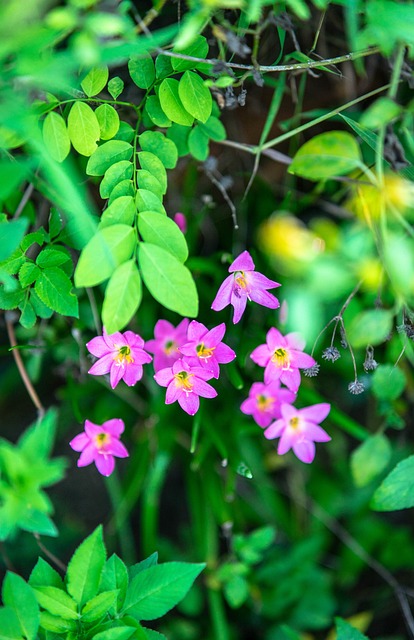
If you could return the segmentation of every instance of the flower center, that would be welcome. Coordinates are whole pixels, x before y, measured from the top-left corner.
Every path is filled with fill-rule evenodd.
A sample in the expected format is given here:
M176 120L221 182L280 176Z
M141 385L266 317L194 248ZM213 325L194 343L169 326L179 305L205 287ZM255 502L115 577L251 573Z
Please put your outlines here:
M280 367L284 370L290 370L290 363L289 352L283 348L279 348L275 350L271 360L273 362L279 367Z
M164 353L169 356L173 354L173 353L177 351L177 344L175 341L171 340L169 341L167 341L164 346Z
M182 371L174 375L175 380L175 384L177 388L181 388L187 395L193 391L193 384L190 379L195 375L186 371Z
M130 364L134 362L134 360L132 356L131 355L131 350L129 346L123 346L118 350L118 354L115 358L116 361L118 365L123 367L126 364Z
M299 419L298 417L294 417L289 420L290 427L296 430L299 426Z
M201 343L197 345L196 350L197 354L200 359L204 359L206 360L212 356L215 349L215 347L211 347L209 348L205 347L204 343Z
M259 411L264 412L271 409L274 401L274 398L270 396L266 396L259 394L256 399L257 403L257 407Z
M246 296L249 300L249 290L247 281L244 272L240 271L235 273L233 291L237 298L238 297Z
M98 451L103 453L107 445L109 445L111 439L109 434L105 433L98 433L94 438L95 444L98 450Z

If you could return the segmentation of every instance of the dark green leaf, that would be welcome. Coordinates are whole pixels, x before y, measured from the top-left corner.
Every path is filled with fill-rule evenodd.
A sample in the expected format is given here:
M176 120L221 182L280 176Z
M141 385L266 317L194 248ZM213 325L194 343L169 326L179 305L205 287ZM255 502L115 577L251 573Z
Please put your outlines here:
M198 160L202 162L206 160L209 154L209 138L198 125L190 131L188 138L188 144L189 152Z
M387 466L391 457L391 447L388 439L382 434L371 436L355 449L351 455L351 468L354 481L357 487L362 487L367 485L381 473Z
M43 270L37 279L35 285L35 290L42 302L58 313L64 315L78 317L79 312L78 307L78 301L76 296L72 291L72 283L65 273L59 267L50 267Z
M198 128L211 139L215 141L221 141L226 139L226 131L224 126L218 118L214 116L210 116L205 123L199 123Z
M102 528L100 525L77 549L71 559L68 566L66 579L68 591L78 604L82 606L97 594L106 557L106 552L102 536Z
M338 617L335 619L337 635L337 640L369 640L367 637L354 627L344 620Z
M149 89L155 81L155 67L151 56L148 53L147 55L138 57L131 58L128 63L128 67L131 78L136 85L142 89Z
M177 148L179 158L189 153L188 143L188 139L191 129L187 126L182 126L177 124L173 124L167 131L167 138L172 140Z
M414 456L410 456L398 464L385 479L375 493L371 502L371 507L376 510L381 511L390 511L409 508L414 506Z
M407 382L404 372L398 367L391 365L379 365L373 374L372 383L372 390L379 400L395 400L401 395L405 388Z

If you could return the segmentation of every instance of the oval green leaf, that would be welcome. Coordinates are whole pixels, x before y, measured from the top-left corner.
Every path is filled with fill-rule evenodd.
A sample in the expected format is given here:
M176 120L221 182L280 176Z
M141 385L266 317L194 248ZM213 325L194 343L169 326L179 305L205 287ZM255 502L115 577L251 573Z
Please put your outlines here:
M331 131L315 136L301 147L296 154L288 170L291 173L307 179L316 181L346 174L361 166L361 153L357 141L350 133L341 131Z
M129 260L117 268L114 272L109 281L106 289L102 312L102 318L104 326L109 334L119 331L127 325L136 312L141 302L142 296L142 290L141 279L136 265L135 260Z
M147 171L151 174L157 179L160 184L163 193L165 193L167 189L167 179L166 170L163 164L159 158L153 153L146 151L142 151L138 153L138 160L141 168Z
M409 508L414 506L414 456L410 456L398 464L385 479L380 486L375 492L370 505L374 510L383 511L390 511Z
M67 156L69 154L71 145L69 135L65 121L60 115L54 112L50 112L46 117L43 124L43 141L52 158L58 162L62 162Z
M165 307L184 316L196 317L198 313L198 295L194 281L189 270L172 255L161 247L153 244L142 242L138 247L139 264L144 282L153 297Z
M128 67L131 78L138 87L142 89L149 89L155 81L155 67L152 58L149 54L143 56L131 58L128 63Z
M144 241L158 246L164 249L176 257L180 262L184 263L188 257L188 247L184 236L175 222L171 219L159 213L146 211L139 214L138 219L138 229Z
M130 258L136 245L136 239L134 231L130 226L123 224L116 224L99 230L82 251L75 272L75 285L78 287L85 287L94 286L104 281L110 277L118 266Z
M111 96L114 100L116 100L122 92L124 88L124 83L122 79L117 76L113 78L108 82L108 90Z
M136 207L134 197L126 195L128 196L122 196L117 198L104 210L99 227L101 229L108 226L116 224L121 224L131 226L134 221L136 213Z
M162 109L158 96L153 95L148 97L145 104L145 108L146 112L152 123L159 127L170 127L172 123L170 119L167 117Z
M95 112L100 128L100 138L103 140L109 140L115 136L119 129L120 122L118 114L116 110L110 105L106 104L102 104L97 108Z
M351 456L351 469L354 482L357 487L364 487L377 477L386 467L390 461L391 453L391 446L389 441L384 434L379 434L371 436L356 449L353 452Z
M179 83L177 80L170 78L166 78L161 82L158 95L162 109L166 115L171 121L181 125L190 126L193 124L194 118L185 108L181 100L179 93Z
M209 50L209 46L205 37L201 35L197 35L188 46L180 49L175 49L173 50L185 55L200 58L206 58ZM193 61L179 58L171 58L171 64L174 70L178 72L186 71L187 70L197 68L197 64Z
M139 188L136 194L136 202L137 210L140 212L149 210L150 211L154 211L166 215L165 209L163 205L157 196L149 190Z
M100 196L103 198L108 198L116 185L120 182L126 179L130 179L132 177L133 165L130 161L123 160L112 165L107 169L100 185Z
M393 312L381 309L375 309L360 313L353 319L347 332L349 341L354 348L366 347L368 344L377 345L383 342L387 337L391 331L393 319Z
M90 70L89 72L81 82L81 86L85 94L89 97L95 96L101 92L105 86L108 80L109 74L108 67L105 66L101 67L96 67Z
M91 156L97 148L97 142L100 137L100 130L99 123L95 114L91 107L85 103L77 100L73 105L69 113L68 120L68 133L73 146L78 153L85 156Z
M192 71L186 71L181 78L179 82L179 96L184 107L188 113L198 120L205 123L211 115L212 107L212 96L209 89L205 85L201 77Z
M188 138L188 147L191 154L194 158L200 161L205 161L209 154L209 138L198 125L190 131Z
M178 153L177 148L174 142L165 137L165 135L160 132L152 131L144 131L139 137L139 143L142 150L145 151L150 152L157 156L166 169L171 169L175 168L178 158Z
M123 160L130 160L133 152L133 148L130 143L123 140L111 140L99 146L91 156L87 164L86 171L87 175L97 176L104 175L110 166Z
M397 367L390 365L379 365L375 371L372 378L372 390L378 399L391 401L396 399L401 395L405 388L407 382L403 371Z

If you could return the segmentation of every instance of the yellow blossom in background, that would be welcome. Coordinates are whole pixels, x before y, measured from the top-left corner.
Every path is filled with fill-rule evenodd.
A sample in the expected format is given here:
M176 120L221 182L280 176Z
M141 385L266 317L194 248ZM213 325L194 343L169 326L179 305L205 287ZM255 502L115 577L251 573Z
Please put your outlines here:
M379 219L383 210L389 217L396 213L403 215L408 218L413 217L414 209L414 184L411 182L395 174L386 174L384 178L382 187L378 187L370 184L364 184L356 185L351 196L344 206L368 224Z
M355 266L355 271L358 279L362 281L362 289L372 292L378 292L383 279L383 267L379 259L375 257L367 257L358 262Z
M277 262L279 268L287 272L299 273L323 251L325 247L324 241L304 226L304 224L296 218L288 213L282 213L270 217L259 226L257 239L260 248L267 254Z

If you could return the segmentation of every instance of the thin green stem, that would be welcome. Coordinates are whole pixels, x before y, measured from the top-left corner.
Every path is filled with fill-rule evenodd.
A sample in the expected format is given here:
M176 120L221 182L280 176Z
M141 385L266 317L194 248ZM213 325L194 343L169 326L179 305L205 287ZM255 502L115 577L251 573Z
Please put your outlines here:
M388 93L388 95L391 99L395 99L397 94L403 64L405 55L405 45L401 45L398 49L393 67L390 86Z
M207 591L208 601L214 632L214 636L215 640L230 640L229 630L228 629L222 597L220 591L213 588L209 587Z

